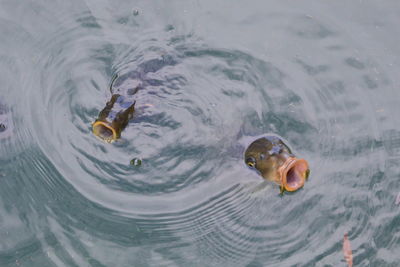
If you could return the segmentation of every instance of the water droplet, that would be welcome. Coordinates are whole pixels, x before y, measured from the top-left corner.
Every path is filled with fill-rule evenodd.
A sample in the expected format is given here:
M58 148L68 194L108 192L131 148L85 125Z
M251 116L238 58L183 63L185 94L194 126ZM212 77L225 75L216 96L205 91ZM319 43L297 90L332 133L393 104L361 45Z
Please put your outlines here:
M130 161L130 165L135 166L140 166L142 162L142 160L138 158L135 158Z
M165 31L170 32L168 31L173 31L175 29L173 25L170 24L165 27Z

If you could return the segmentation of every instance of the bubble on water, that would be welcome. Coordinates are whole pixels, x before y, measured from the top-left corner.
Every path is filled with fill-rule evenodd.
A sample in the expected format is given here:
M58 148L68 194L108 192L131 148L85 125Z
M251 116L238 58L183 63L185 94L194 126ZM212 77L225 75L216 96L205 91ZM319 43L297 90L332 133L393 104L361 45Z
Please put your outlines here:
M130 161L130 165L135 166L140 166L142 162L142 160L138 158L135 158Z
M175 30L174 26L170 24L165 27L165 31L167 32Z

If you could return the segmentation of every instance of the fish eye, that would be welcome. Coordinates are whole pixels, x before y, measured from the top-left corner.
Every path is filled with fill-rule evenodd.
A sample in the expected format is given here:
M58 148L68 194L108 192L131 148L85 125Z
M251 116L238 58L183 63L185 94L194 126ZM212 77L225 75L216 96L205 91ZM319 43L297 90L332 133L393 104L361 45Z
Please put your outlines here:
M251 157L250 157L246 159L246 163L249 167L254 168L255 168L256 164L256 162L255 158Z

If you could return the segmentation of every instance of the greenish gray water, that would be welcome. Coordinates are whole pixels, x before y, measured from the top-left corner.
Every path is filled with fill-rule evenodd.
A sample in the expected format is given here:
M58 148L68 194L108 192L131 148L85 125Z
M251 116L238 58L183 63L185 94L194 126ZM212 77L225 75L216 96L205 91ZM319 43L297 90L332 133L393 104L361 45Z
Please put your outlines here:
M9 127L0 133L0 266L330 266L345 266L342 249L343 234L347 231L352 246L355 266L400 266L400 207L394 203L400 188L400 110L399 106L400 34L398 25L400 5L397 1L330 1L174 1L22 1L0 0L0 119ZM123 133L120 142L105 144L91 135L91 124L109 97L108 87L114 74L127 72L164 55L177 62L150 74L154 83L137 94L138 114ZM311 167L310 179L301 191L281 197L277 186L263 182L257 174L246 168L242 158L243 148L258 136L265 133L274 133L284 138L296 154L307 159ZM140 166L129 165L133 158L143 159Z

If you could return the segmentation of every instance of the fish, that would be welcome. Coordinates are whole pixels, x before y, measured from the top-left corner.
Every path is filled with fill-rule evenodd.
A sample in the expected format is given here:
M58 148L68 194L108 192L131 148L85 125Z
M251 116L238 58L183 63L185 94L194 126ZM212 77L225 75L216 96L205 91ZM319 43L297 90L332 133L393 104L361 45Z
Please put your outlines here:
M130 102L125 100L121 95L117 94L113 94L110 101L107 102L103 110L100 112L98 117L95 121L92 126L94 135L107 142L111 142L116 140L120 138L122 130L125 128L129 121L132 117L135 109L135 105L136 101Z
M343 248L344 258L348 266L348 267L352 267L353 265L353 257L350 242L348 238L348 234L346 233L344 234L343 243Z
M109 90L111 94L111 97L92 124L92 131L95 136L106 142L110 143L116 141L121 137L121 133L125 128L134 115L136 102L135 95L138 91L143 89L148 86L161 86L162 82L156 79L153 79L148 76L148 73L154 73L166 66L171 66L177 64L177 61L171 55L161 55L159 58L151 59L139 64L136 69L120 74L115 74L111 81Z
M272 135L266 135L252 142L245 151L244 157L246 165L250 168L258 171L264 179L277 183L280 187L281 194L286 191L293 192L303 187L310 174L309 163L304 159L298 158L292 153L290 149L279 137Z

